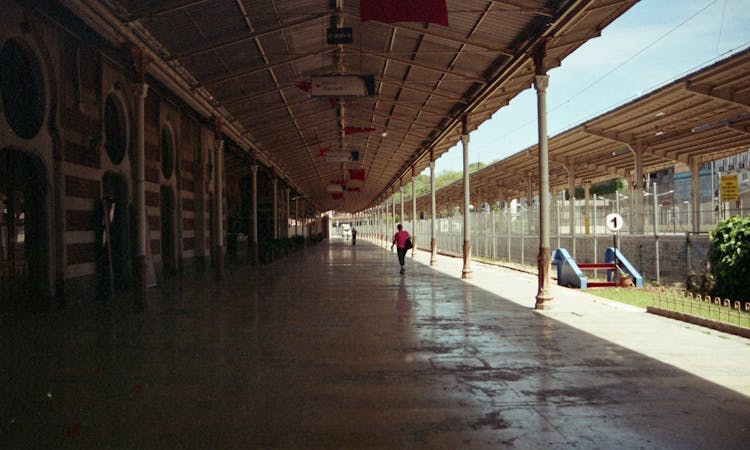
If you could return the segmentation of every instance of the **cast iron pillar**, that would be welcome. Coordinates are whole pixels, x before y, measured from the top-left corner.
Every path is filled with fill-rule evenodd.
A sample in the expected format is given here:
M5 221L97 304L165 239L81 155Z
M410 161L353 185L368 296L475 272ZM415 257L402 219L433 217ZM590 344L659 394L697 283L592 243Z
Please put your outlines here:
M251 218L252 236L251 240L252 244L252 261L255 266L259 265L258 238L258 222L257 207L258 203L257 198L257 180L258 164L251 164L251 187L252 207Z
M224 142L221 138L221 131L218 126L215 138L215 165L216 175L215 180L216 184L215 188L216 206L216 241L217 245L216 266L216 279L220 280L224 279L224 264L225 252L224 243L225 235L224 237L223 210L223 187L224 179L223 156Z
M463 186L464 190L463 209L463 232L464 236L463 243L463 260L462 279L468 279L472 277L471 260L471 239L470 216L470 190L469 157L469 136L467 126L467 117L463 115L462 122L462 132L461 139L463 150Z
M436 204L435 181L435 162L432 156L432 152L431 150L430 171L430 181L431 203L431 220L430 218L431 239L430 246L431 250L430 265L435 265L437 261L436 225L435 221L436 215Z
M692 185L691 200L688 205L692 204L692 214L688 214L688 216L693 215L688 219L692 221L692 231L699 234L701 222L700 218L701 202L700 177L700 164L697 157L693 156L690 160Z
M534 56L536 74L534 81L534 85L537 92L538 118L539 175L539 233L540 237L538 259L538 291L536 298L535 310L549 309L549 302L553 299L550 292L551 266L550 231L549 221L550 217L549 200L550 183L549 178L549 161L547 127L546 96L546 91L549 81L549 77L546 73L543 63L546 51L546 41L537 47Z
M412 257L415 257L417 247L416 228L417 224L416 209L416 190L415 169L412 165L412 181L411 185L412 205L412 230L411 235L413 244L412 253Z

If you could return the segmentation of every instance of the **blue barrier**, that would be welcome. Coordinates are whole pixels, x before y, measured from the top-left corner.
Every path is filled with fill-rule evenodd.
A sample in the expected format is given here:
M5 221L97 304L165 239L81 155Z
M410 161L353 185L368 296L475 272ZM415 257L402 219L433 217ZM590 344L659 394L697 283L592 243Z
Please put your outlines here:
M621 270L623 272L630 276L635 287L639 288L643 288L643 279L639 272L634 267L617 248L616 252L617 260L617 265ZM611 263L615 262L615 249L611 247L605 250L605 262ZM611 274L609 271L606 279L611 280Z
M587 288L587 281L585 276L573 258L565 248L558 248L554 253L552 261L552 264L557 266L557 275L558 285L583 289Z
M593 263L583 264L579 265L573 258L565 248L558 248L553 255L552 264L556 266L558 285L583 289L590 287L614 286L618 285L618 277L614 276L613 264L615 263L615 248L606 248L604 255L605 262L599 264ZM642 277L638 272L619 250L616 252L618 270L630 276L634 286L639 288L643 287L643 281ZM583 272L582 268L589 269L599 269L606 270L608 283L596 282L589 282Z

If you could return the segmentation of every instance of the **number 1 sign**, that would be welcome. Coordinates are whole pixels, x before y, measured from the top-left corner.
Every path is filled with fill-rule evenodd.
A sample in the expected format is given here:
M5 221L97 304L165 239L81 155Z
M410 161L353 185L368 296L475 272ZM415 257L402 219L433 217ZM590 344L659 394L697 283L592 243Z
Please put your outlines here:
M615 213L611 213L606 216L605 222L608 229L613 232L620 230L623 224L623 218L619 214Z

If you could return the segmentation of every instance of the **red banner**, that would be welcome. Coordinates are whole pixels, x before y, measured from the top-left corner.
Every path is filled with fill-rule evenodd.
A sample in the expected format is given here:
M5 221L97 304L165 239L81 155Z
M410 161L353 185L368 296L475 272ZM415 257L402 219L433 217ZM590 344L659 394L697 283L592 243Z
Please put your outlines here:
M365 169L350 169L352 168L348 169L349 173L349 178L352 180L360 180L364 181L365 179Z
M309 81L302 81L300 82L295 83L296 87L305 92L309 92L311 88L311 82Z
M404 22L428 22L447 26L448 22L446 0L360 0L360 13L361 21L375 20L387 23Z
M345 129L345 135L349 135L359 133L368 133L376 130L374 129L376 128L368 127L360 127L346 126Z

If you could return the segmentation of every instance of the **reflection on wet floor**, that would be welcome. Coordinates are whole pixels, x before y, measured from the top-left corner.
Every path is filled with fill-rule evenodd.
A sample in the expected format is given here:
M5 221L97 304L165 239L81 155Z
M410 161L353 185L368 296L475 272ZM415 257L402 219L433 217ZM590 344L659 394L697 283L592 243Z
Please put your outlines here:
M406 275L400 276L395 254L362 240L355 247L334 239L257 270L244 266L231 268L223 283L200 275L151 290L148 309L139 315L131 312L126 298L6 321L2 327L0 426L1 447L258 448L744 448L749 436L750 402L748 398L606 340L591 335L503 298L503 292L492 292L441 273L408 258Z

